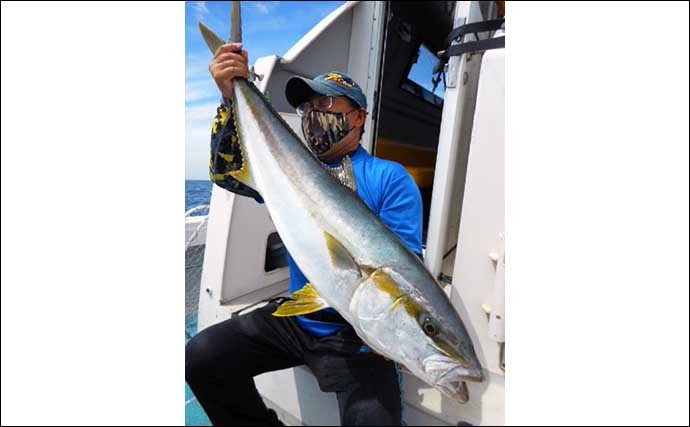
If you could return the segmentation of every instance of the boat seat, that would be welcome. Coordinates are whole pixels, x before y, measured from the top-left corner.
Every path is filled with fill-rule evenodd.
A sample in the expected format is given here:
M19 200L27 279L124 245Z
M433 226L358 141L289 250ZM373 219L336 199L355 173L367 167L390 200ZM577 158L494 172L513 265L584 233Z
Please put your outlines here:
M399 163L405 167L407 171L412 177L420 189L431 188L433 183L436 159L436 151L432 148L417 146L396 141L389 138L382 137L377 139L375 150L376 157L393 161Z
M430 167L406 166L405 168L415 181L419 188L428 188L432 187L433 183L434 175L434 168Z

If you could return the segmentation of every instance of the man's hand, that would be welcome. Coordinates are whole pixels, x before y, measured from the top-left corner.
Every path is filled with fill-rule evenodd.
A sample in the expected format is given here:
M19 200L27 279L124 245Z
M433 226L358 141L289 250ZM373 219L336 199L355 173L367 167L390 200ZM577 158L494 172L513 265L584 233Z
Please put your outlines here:
M242 43L231 43L220 46L214 56L209 66L209 70L223 96L227 98L232 98L232 79L236 77L249 78L248 59L248 53L242 49Z

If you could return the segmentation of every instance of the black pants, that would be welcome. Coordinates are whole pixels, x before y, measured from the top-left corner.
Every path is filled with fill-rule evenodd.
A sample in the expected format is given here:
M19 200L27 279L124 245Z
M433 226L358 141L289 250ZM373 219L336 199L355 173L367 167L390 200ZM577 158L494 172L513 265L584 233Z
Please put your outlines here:
M302 329L294 318L272 317L272 313L280 303L272 302L266 306L207 328L190 340L186 347L186 381L214 425L243 426L281 425L274 412L268 410L256 389L253 377L263 373L306 364L315 375L322 391L337 393L342 425L401 425L401 393L397 368L394 363L374 353L361 351L363 344L349 325L334 335L327 337L316 337Z

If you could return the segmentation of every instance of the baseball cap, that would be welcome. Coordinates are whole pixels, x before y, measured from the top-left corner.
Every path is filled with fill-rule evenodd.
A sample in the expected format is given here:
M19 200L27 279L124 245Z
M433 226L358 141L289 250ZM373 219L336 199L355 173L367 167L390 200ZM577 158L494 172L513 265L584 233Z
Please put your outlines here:
M366 110L367 106L366 97L357 83L352 78L345 74L337 71L332 71L327 73L321 74L312 79L296 76L294 76L288 80L285 91L286 97L289 103L296 108L310 97L315 94L335 96L344 96L350 99L360 107Z

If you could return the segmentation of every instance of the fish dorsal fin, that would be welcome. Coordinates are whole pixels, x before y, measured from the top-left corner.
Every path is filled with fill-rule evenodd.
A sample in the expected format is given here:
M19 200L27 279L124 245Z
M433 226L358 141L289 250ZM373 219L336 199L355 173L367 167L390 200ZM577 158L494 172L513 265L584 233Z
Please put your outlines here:
M273 316L280 317L287 317L303 315L315 312L328 307L328 305L319 295L311 284L307 283L302 289L293 293L292 297L293 299L282 304L278 308L273 314Z

